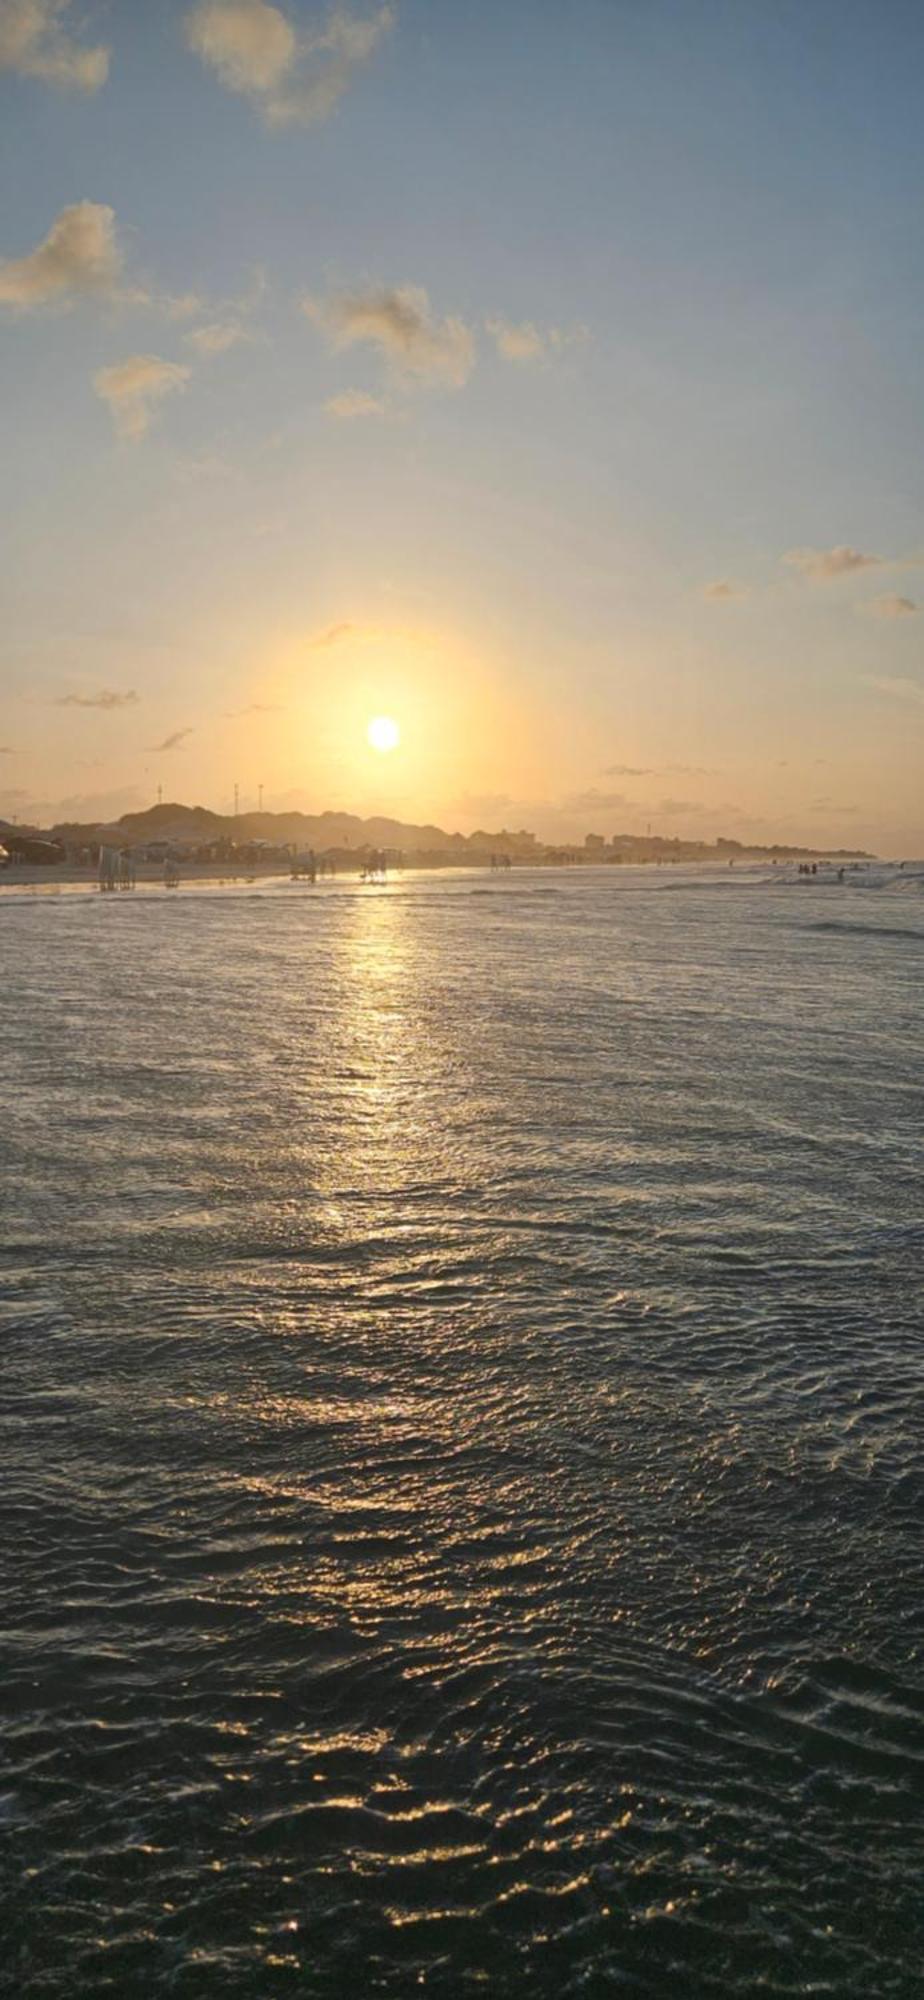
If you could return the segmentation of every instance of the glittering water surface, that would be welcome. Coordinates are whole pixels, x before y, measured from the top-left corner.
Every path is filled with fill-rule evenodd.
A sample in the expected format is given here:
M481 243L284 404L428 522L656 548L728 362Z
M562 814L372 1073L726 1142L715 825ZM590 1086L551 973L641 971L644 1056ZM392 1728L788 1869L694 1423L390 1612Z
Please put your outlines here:
M922 1105L924 878L885 873L836 884L611 870L225 891L5 897L0 905L3 1302L4 1978L29 1997L435 1994L916 1994L922 1991Z

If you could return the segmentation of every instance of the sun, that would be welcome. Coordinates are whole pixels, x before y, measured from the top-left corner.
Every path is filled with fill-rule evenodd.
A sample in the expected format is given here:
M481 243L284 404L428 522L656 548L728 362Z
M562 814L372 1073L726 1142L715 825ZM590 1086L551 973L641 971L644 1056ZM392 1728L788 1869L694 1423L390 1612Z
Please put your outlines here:
M381 754L395 750L400 744L401 734L399 726L393 718L379 715L373 718L368 723L366 733L369 746Z

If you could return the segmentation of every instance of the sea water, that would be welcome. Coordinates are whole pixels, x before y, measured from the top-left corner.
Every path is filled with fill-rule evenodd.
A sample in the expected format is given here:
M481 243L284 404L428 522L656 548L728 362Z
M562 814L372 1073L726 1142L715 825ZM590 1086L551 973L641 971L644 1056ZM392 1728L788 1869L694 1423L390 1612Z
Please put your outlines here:
M3 1165L2 1612L6 1725L0 1814L8 1990L38 2000L366 1995L914 1995L923 1988L924 1662L922 1655L922 1214L924 879L921 871L793 872L593 869L144 892L0 897L0 1142Z

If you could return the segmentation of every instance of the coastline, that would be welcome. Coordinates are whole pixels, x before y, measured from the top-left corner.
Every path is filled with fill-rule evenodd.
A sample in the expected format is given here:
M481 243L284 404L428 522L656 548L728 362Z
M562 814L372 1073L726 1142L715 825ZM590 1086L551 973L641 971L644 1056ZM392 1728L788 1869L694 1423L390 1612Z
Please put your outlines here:
M786 883L794 879L799 864L795 858L776 860L754 856L736 858L733 867L716 859L651 860L622 863L580 862L566 866L549 860L514 862L509 870L494 871L485 859L462 861L455 857L443 864L415 860L402 867L393 866L377 885L419 875L487 877L509 882L511 875L591 876L604 875L620 879L646 877L663 880L674 875L712 877L728 883L758 878ZM315 882L296 879L276 861L234 868L226 862L191 861L180 864L179 889L195 887L241 887L251 884L289 883L307 890L361 884L363 867L358 858L356 864L319 876ZM19 891L100 893L97 867L65 863L53 866L25 862L0 872L0 902ZM837 881L839 868L851 876L900 872L905 863L871 856L860 862L842 862L819 856L815 882L829 885ZM120 895L165 889L163 862L137 862L133 888L111 892Z

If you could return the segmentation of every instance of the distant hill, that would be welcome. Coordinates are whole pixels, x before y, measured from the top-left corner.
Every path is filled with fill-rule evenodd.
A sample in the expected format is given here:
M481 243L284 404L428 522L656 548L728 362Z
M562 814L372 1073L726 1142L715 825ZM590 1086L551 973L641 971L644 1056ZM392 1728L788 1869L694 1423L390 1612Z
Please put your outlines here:
M227 840L240 844L259 841L319 850L378 848L433 852L463 850L472 845L534 846L534 836L528 833L464 834L448 833L436 825L407 823L385 816L362 817L346 812L326 811L319 814L258 812L222 816L206 808L174 802L123 815L118 821L104 825L67 824L56 828L58 836L73 842L107 836L120 844L141 845L155 840L202 844Z
M217 814L204 808L162 803L143 812L124 815L117 824L123 839L134 843L158 839L195 840L233 840L239 843L258 840L316 848L377 846L389 848L436 849L466 841L463 835L449 834L435 825L408 824L382 815L366 819L347 812L326 811L319 814L252 812L231 816Z
M134 848L161 841L192 848L228 843L241 847L258 841L273 846L342 854L380 848L412 858L463 860L494 853L522 860L599 861L714 860L810 858L836 860L873 858L861 849L822 850L781 843L762 847L724 838L711 842L628 833L614 833L609 843L592 834L586 840L543 844L529 830L476 831L469 835L451 833L433 824L406 823L386 816L361 817L345 811L219 814L204 807L168 802L126 815L109 824L64 823L51 829L53 836L71 847L104 843Z

